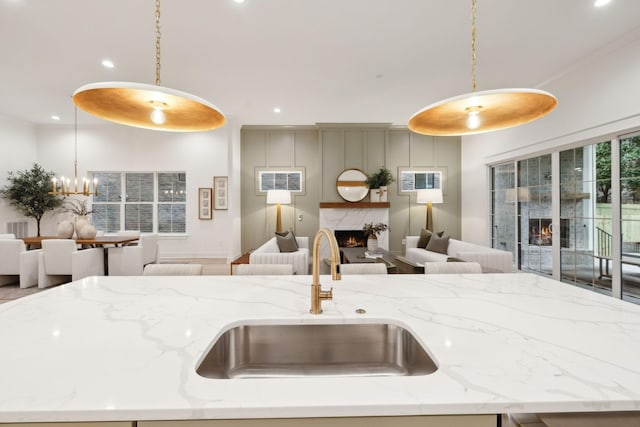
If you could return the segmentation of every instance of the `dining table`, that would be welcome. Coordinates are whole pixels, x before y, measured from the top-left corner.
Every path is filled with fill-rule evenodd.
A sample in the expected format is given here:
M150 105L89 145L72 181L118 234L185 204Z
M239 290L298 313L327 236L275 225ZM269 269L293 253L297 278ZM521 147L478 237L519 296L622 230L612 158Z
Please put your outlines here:
M112 245L116 247L126 245L135 242L139 240L139 236L122 236L115 235L111 236L97 236L91 239L73 239L80 245L88 245L94 247L103 247L106 245ZM22 239L29 249L35 249L41 247L42 240L49 239L59 239L62 237L56 236L31 236L29 237L23 237Z

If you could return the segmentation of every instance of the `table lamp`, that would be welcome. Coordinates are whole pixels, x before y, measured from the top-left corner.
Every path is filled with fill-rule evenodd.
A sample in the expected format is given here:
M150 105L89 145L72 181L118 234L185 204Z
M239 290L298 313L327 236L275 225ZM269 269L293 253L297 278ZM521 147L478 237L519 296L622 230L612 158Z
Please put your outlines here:
M443 195L441 189L424 189L417 191L417 198L416 202L420 204L426 204L426 229L433 232L433 224L432 203L443 203Z
M286 190L268 190L267 195L266 204L277 204L276 225L276 232L282 232L281 208L281 204L291 204L291 196L290 191Z

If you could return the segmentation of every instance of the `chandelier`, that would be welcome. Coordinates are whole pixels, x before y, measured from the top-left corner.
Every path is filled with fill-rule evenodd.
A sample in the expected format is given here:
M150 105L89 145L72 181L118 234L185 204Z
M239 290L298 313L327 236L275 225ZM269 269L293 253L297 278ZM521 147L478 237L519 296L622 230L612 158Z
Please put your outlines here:
M414 114L408 121L408 128L414 132L427 135L446 136L469 135L504 129L524 124L540 118L554 110L557 105L557 99L550 93L536 89L520 88L499 89L476 92L476 67L477 63L476 40L476 22L477 0L472 0L471 9L472 20L471 31L472 65L472 92L437 102L426 107Z
M94 178L92 182L85 177L82 178L82 182L79 183L78 179L77 142L78 137L77 118L77 106L74 109L75 114L74 123L74 173L73 184L70 178L66 178L63 176L59 179L56 177L52 178L52 190L48 193L54 195L68 196L73 195L94 196L98 196L98 181ZM80 189L78 186L80 183Z
M106 120L130 126L156 130L171 131L205 131L215 129L224 125L226 120L224 115L216 106L201 98L191 94L161 86L160 73L160 61L161 57L160 44L160 0L156 0L155 28L156 44L155 85L132 82L102 82L87 84L77 89L73 96L73 102L84 111Z

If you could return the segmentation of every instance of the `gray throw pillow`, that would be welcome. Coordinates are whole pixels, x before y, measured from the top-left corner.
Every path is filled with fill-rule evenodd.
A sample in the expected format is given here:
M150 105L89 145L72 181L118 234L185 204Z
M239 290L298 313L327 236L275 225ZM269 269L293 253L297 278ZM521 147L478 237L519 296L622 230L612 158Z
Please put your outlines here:
M426 250L443 254L447 254L447 252L450 236L441 237L437 235L432 235L432 236L427 245Z
M286 252L296 252L298 249L298 247L293 230L289 229L288 231L280 233L276 232L276 237L278 246L281 253Z
M426 248L427 245L432 236L432 232L423 228L421 231L418 241L417 246L419 248Z
M430 240L433 234L432 232L423 228L421 231L419 239L417 245L418 248L426 248L426 247ZM436 233L441 238L445 231L441 231Z

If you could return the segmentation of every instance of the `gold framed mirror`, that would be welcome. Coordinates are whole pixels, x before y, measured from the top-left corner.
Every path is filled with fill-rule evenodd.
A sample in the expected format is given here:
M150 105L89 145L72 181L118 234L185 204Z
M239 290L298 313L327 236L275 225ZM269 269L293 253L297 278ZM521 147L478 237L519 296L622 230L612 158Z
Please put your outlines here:
M336 188L340 196L345 200L349 202L358 202L362 200L367 196L369 189L366 183L367 175L362 171L355 168L344 170L338 177L336 183Z

